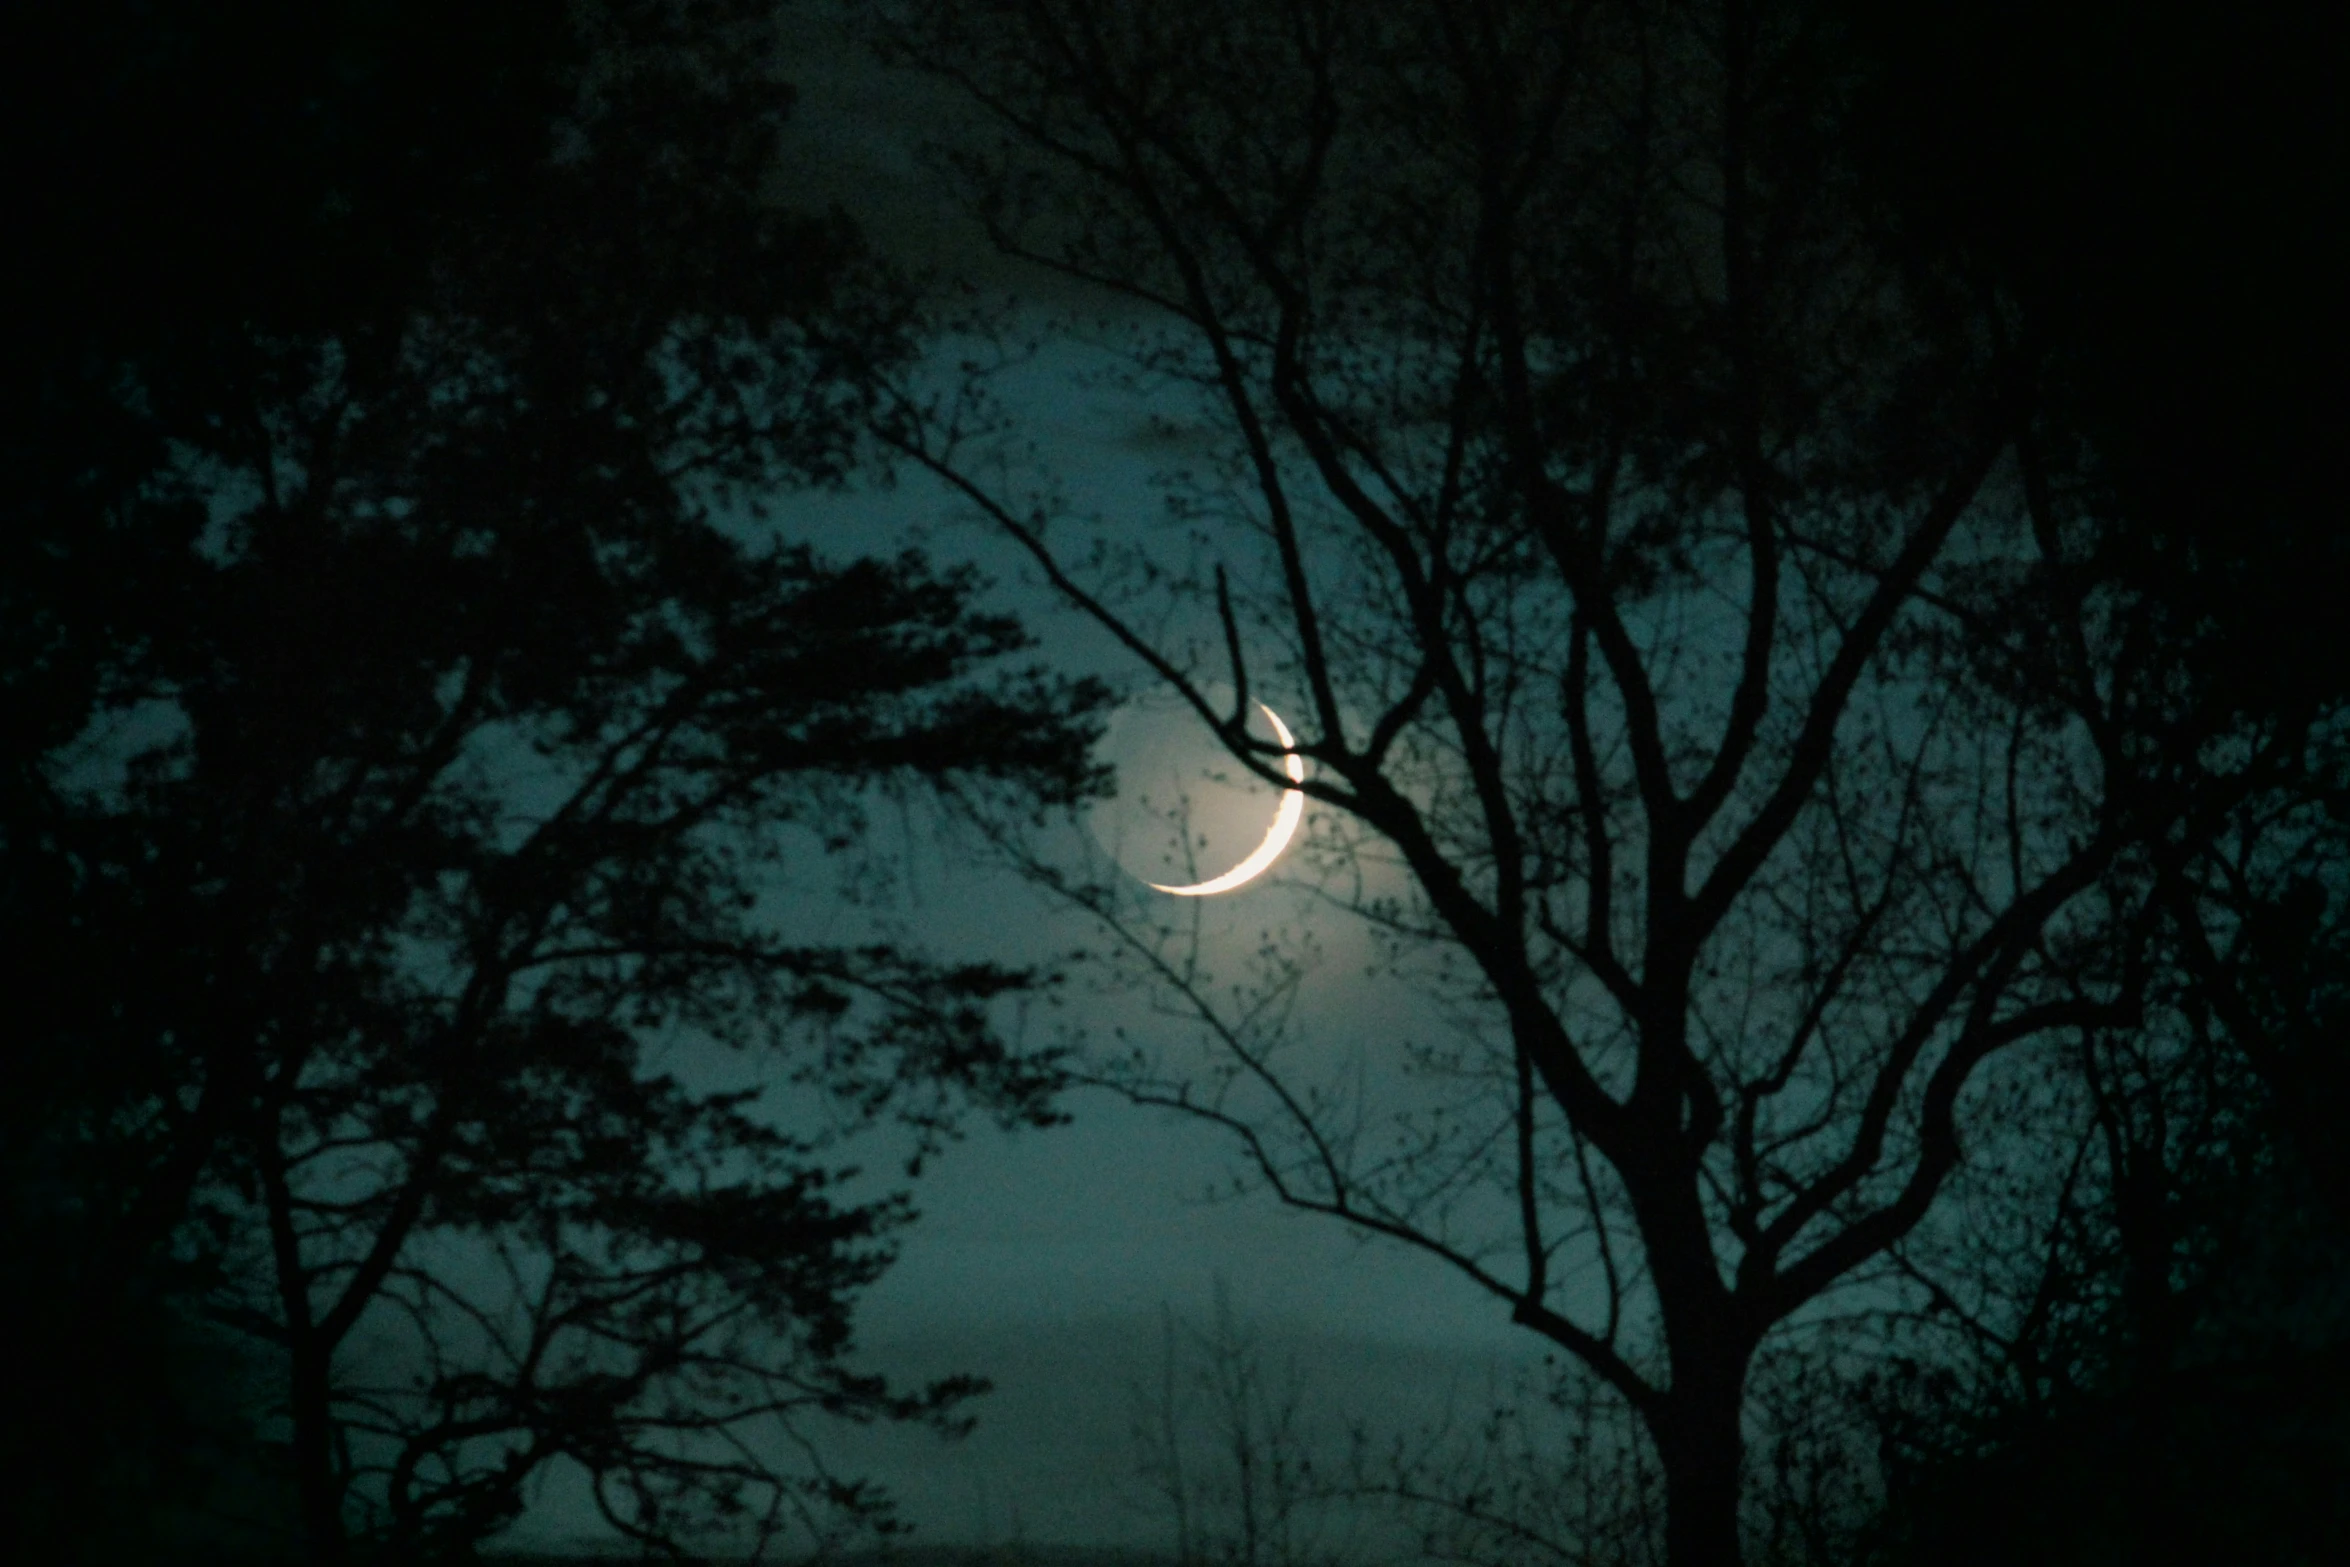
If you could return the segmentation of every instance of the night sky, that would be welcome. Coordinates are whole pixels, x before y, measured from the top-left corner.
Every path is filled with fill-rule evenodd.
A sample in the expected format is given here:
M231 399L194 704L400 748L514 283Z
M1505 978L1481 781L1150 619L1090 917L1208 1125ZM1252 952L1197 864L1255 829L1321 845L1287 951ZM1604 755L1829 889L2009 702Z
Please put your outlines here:
M1238 1168L1229 1136L1096 1090L1068 1098L1069 1126L1005 1133L979 1120L909 1187L923 1216L903 1237L900 1260L864 1300L860 1336L873 1368L910 1379L969 1371L993 1380L972 1435L950 1445L922 1431L843 1433L841 1467L885 1482L927 1542L1162 1545L1169 1523L1135 1474L1134 1400L1160 1374L1163 1309L1192 1331L1208 1325L1219 1280L1235 1312L1267 1335L1269 1360L1298 1364L1332 1454L1352 1423L1398 1435L1478 1407L1544 1356L1492 1301L1436 1264L1231 1187ZM1032 567L924 474L899 470L890 486L783 497L764 526L827 551L887 553L914 543L942 561L971 561L996 583L992 601L1023 617L1056 668L1103 675L1134 695L1101 754L1122 769L1120 798L1089 809L1085 836L1060 828L1054 845L1080 859L1119 847L1136 875L1179 881L1166 818L1144 801L1190 789L1199 876L1237 861L1260 837L1275 796L1150 693L1129 658L1036 582ZM806 28L781 193L794 203L840 203L890 254L1052 306L1069 303L1058 281L1001 262L919 169L914 145L937 128L943 102L922 83L877 69L819 23ZM933 815L880 812L871 844L890 880L883 891L854 885L839 903L799 892L777 916L792 923L863 920L944 952L1042 962L1097 940L1089 920L989 862L984 848ZM1323 946L1308 1002L1312 1034L1332 1048L1385 1047L1446 1027L1315 894L1315 806L1284 862L1250 888L1195 903L1202 938L1231 958L1269 928L1311 928ZM1172 448L1162 425L1185 412L1099 383L1105 360L1081 344L1052 347L1016 382L1024 422L1052 444L1040 452L1076 509L1123 520L1162 516L1152 477ZM1061 1018L1035 1023L1099 1034L1120 1021L1180 1038L1181 1028L1124 995L1092 992L1081 971ZM580 1501L551 1486L530 1526L560 1537ZM877 1183L899 1179L886 1137L865 1161Z
M2298 252L2264 273L2214 211L2295 235L2341 160L2234 154L2120 117L2194 72L2185 34L2109 50L2036 34L2007 61L1958 7L1903 28L1830 0L1784 45L1788 79L1898 95L1948 67L1965 135L1824 95L1725 155L1771 171L1718 201L1707 174L1657 196L1609 148L1712 166L1653 125L1707 126L1706 110L1651 98L1650 67L1742 83L1677 11L1595 7L1591 100L1640 110L1566 117L1529 209L1575 243L1343 230L1361 193L1458 216L1441 160L1518 133L1498 110L1448 146L1341 146L1329 224L1294 264L1381 275L1358 339L1280 296L1282 329L1322 334L1276 445L1369 411L1389 422L1319 470L1283 446L1303 521L1285 537L1216 400L1126 353L1159 324L1134 302L1000 254L935 165L988 133L938 79L876 64L832 2L791 8L779 70L797 97L760 197L781 213L841 212L881 257L998 334L944 332L875 383L941 400L990 354L999 429L953 454L1003 517L901 452L815 486L720 494L710 516L734 541L974 569L1054 679L1099 681L1114 795L1039 814L987 783L817 791L748 898L763 940L1053 974L981 1008L1008 1040L1076 1064L1059 1125L1007 1127L972 1110L934 1147L897 1117L931 1087L910 1055L892 1109L852 1128L832 1056L800 1082L693 1009L614 1029L692 1091L743 1090L866 1201L903 1191L918 1214L855 1307L851 1366L901 1384L981 1376L970 1434L809 1418L825 1466L885 1487L921 1545L1127 1547L1173 1561L1178 1527L1211 1529L1215 1378L1245 1364L1316 1477L1449 1485L1463 1561L1516 1562L1526 1536L1633 1530L1621 1561L1694 1567L1823 1562L1819 1517L1884 1547L1869 1567L1954 1567L2065 1508L2072 1542L2170 1530L2181 1567L2248 1510L2331 1528L2307 1478L2350 1463L2350 1169L2336 1147L2350 950L2350 682L2310 608L2350 568L2338 508L2311 483L2314 411L2282 393L2330 330L2283 314L2318 262ZM1258 844L1279 798L1008 534L1049 516L1053 549L1221 705L1233 700L1227 644L1258 630L1249 693L1374 777L1361 818L1319 800L1272 871L1232 895L1180 900L1148 889L1217 874ZM170 696L87 701L107 723L20 772L90 801L136 791L110 760L174 734ZM559 1551L611 1541L577 1461L539 1471L505 1545ZM1407 1535L1306 1507L1341 1532L1189 1556L1271 1567L1401 1558ZM1302 536L1329 621L1339 691L1318 720L1277 546ZM1241 1133L1270 1125L1275 1164L1382 1209L1425 1250L1277 1200ZM2050 112L2047 148L2013 142L2004 104L2112 66L2107 116ZM334 1364L356 1378L410 1376L408 1324L373 1304ZM510 830L570 786L513 736L493 769ZM499 1209L440 1231L445 1279L495 1294ZM279 503L242 485L173 513L202 551ZM827 1051L863 1006L812 980L775 1013ZM150 1108L185 1090L61 1074L60 1105ZM1194 1432L1193 1517L1178 1521L1154 1447L1175 1419ZM1517 289L1522 242L1533 351L1511 363L1486 309ZM1405 6L1390 15L1506 75L1512 51ZM164 1063L196 1036L112 979ZM1629 192L1620 256L1581 229L1619 183ZM1817 144L1836 115L1902 132L1861 150ZM249 1191L245 1224L221 1267L264 1277ZM1370 812L1427 836L1419 880ZM429 1077L433 1125L487 1104ZM1508 9L1542 59L1573 30ZM1469 454L1421 507L1443 431ZM336 621L335 599L294 590L287 622ZM166 300L120 333L179 342ZM1392 456L1379 502L1331 498ZM1390 386L1447 370L1461 300L1459 387ZM1349 750L1392 711L1387 762ZM1247 342L1236 384L1289 350ZM300 1336L241 1306L257 1343ZM1428 694L1465 657L1475 688ZM145 645L94 612L99 644Z
M1254 1195L1232 1197L1237 1145L1217 1130L1085 1091L1067 1101L1074 1125L1006 1136L978 1127L917 1185L923 1215L893 1272L867 1300L864 1335L877 1363L912 1372L975 1370L996 1381L973 1436L950 1450L907 1432L853 1440L932 1541L1166 1544L1168 1515L1136 1475L1136 1402L1158 1373L1162 1310L1195 1329L1210 1321L1216 1289L1265 1334L1272 1358L1297 1367L1323 1443L1351 1425L1376 1436L1470 1429L1497 1402L1521 1406L1547 1348L1507 1321L1507 1309L1432 1260ZM817 24L805 31L793 159L781 187L791 200L841 203L889 253L1021 302L1046 333L1041 353L1004 385L1063 510L1129 538L1162 528L1170 566L1214 536L1170 523L1155 475L1196 455L1191 408L1127 390L1081 323L1091 315L1109 336L1131 306L998 256L916 158L969 113L921 78L879 70ZM1230 761L1151 691L1137 664L1040 582L1031 563L920 473L903 473L893 489L786 503L779 525L824 547L887 548L902 539L982 567L1059 667L1100 674L1136 697L1102 753L1121 767L1121 798L1091 811L1092 842L1063 834L1055 850L1082 860L1108 846L1141 879L1185 880L1231 863L1255 842L1273 795L1260 781L1231 782ZM1261 884L1195 908L1206 950L1233 964L1267 931L1307 932L1321 947L1297 1016L1332 1058L1362 1050L1377 1064L1454 1026L1419 986L1387 969L1357 923L1336 906L1356 865L1314 841L1333 824L1314 804L1297 846ZM899 844L905 879L883 902L905 929L953 950L1040 954L1099 940L1098 927L985 861L969 840L916 834ZM1135 996L1079 979L1061 1022L1097 1041L1112 1027L1181 1032ZM1179 786L1193 789L1199 860L1180 867L1167 855L1165 818L1145 808ZM1739 628L1729 619L1648 631L1728 655ZM1214 627L1200 610L1163 640L1212 644ZM1836 1306L1861 1313L1879 1303L1864 1288Z

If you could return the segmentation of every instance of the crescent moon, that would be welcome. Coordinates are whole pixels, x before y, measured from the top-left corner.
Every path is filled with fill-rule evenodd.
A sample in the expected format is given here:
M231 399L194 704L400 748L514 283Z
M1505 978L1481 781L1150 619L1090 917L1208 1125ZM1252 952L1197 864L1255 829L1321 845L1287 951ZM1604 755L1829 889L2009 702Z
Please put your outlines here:
M1304 760L1295 752L1293 735L1269 706L1259 704L1285 750L1284 769L1293 786L1283 792L1275 817L1256 850L1224 874L1196 884L1177 886L1149 883L1156 890L1178 896L1191 897L1209 896L1235 890L1268 870L1286 848L1302 820L1305 800L1302 790L1294 786L1304 781Z

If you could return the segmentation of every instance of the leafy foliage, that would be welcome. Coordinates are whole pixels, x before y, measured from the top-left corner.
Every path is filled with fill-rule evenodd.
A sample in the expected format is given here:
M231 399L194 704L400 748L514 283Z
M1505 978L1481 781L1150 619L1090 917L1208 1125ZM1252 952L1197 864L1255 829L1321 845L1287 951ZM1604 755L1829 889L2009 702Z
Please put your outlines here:
M1020 628L974 607L976 580L906 557L839 562L765 537L768 498L853 471L875 379L918 341L912 304L838 219L784 213L761 194L789 98L767 5L624 3L518 7L33 7L15 16L7 150L38 310L21 313L0 623L7 625L6 931L29 964L7 1166L28 1283L11 1304L60 1352L63 1383L169 1409L160 1368L118 1359L134 1301L184 1300L259 1347L310 1554L327 1560L355 1536L412 1554L469 1548L513 1521L532 1477L562 1459L583 1470L615 1527L664 1548L709 1531L830 1537L885 1511L878 1496L825 1470L805 1417L952 1420L968 1381L905 1394L852 1366L851 1301L886 1266L903 1199L851 1196L831 1146L760 1083L832 1097L853 1125L906 1115L927 1146L972 1103L1015 1123L1048 1120L1052 1065L1003 1041L996 1003L1046 977L863 942L787 917L879 787L953 785L1066 802L1096 786L1086 747L1098 692L1016 666ZM21 1527L77 1538L114 1398L44 1404L25 1391L10 1426L43 1435L10 1478L50 1494Z

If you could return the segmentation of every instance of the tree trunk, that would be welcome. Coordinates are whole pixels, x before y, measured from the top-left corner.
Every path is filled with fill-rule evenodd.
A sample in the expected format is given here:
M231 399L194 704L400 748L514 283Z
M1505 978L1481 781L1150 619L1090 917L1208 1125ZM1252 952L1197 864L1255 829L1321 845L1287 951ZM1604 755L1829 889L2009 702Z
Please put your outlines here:
M1669 1567L1740 1567L1739 1508L1743 1452L1740 1426L1742 1378L1734 1374L1725 1379L1710 1377L1677 1388L1652 1424L1666 1481L1666 1560Z
M341 1477L336 1473L327 1352L320 1352L315 1344L296 1343L291 1376L294 1469L303 1527L310 1561L329 1564L341 1562L347 1553L342 1511Z
M1764 1325L1722 1280L1693 1167L1676 1151L1649 1163L1634 1161L1622 1170L1633 1201L1661 1311L1670 1375L1669 1389L1644 1412L1664 1473L1666 1497L1666 1561L1669 1567L1741 1567L1739 1528L1746 1376ZM1677 1093L1665 1101L1670 1119L1643 1140L1649 1149L1673 1150L1683 1102ZM1671 1060L1686 1054L1677 1012L1668 1013L1662 1052ZM1668 989L1667 1002L1682 1006L1685 986Z

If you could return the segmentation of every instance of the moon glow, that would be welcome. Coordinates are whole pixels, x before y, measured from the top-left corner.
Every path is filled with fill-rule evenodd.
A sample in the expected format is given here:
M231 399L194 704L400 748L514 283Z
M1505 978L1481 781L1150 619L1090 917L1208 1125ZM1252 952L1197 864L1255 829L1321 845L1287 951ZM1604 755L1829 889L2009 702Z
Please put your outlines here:
M1259 704L1285 751L1283 767L1293 786L1283 792L1274 818L1262 841L1246 858L1220 876L1194 884L1178 886L1149 883L1155 890L1182 897L1208 896L1233 891L1267 871L1286 848L1302 820L1305 798L1298 786L1304 780L1304 760L1295 752L1293 735L1268 705Z

